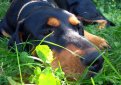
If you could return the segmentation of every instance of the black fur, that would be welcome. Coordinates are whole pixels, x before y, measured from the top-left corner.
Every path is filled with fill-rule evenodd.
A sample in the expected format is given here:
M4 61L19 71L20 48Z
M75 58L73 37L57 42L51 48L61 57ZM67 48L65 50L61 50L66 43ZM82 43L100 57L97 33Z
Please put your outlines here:
M12 3L12 4L7 12L5 17L2 21L1 25L2 25L1 29L5 30L7 33L11 35L11 38L8 45L11 46L13 46L15 41L18 44L27 40L42 40L45 36L53 31L54 31L54 34L48 38L46 39L49 41L51 41L60 45L65 46L69 43L73 43L78 44L78 43L72 40L68 40L69 39L66 33L68 30L72 30L73 32L77 32L79 34L83 36L83 27L82 25L74 26L69 23L68 18L73 15L72 14L64 10L57 8L56 5L54 7L53 2L51 5L49 0L49 2L43 1L33 1L35 2L28 0L14 0ZM54 17L58 19L61 23L62 24L58 27L54 27L47 25L47 21L49 17ZM22 39L20 39L20 37L19 33L22 33ZM63 39L63 36L67 37L65 38L67 39ZM70 38L72 39L74 37ZM68 42L71 41L73 42ZM53 45L52 48L54 47Z
M104 15L103 17L103 14L98 10L97 10L95 5L92 0L54 0L58 5L59 7L64 9L68 10L68 11L73 13L77 16L84 17L82 18L87 20L85 21L84 19L83 22L85 24L90 24L90 21L94 22L92 21L94 20L99 20L104 19L102 20L107 20L108 24L107 22L107 26L115 26L115 24L107 19L107 17L106 19ZM89 23L88 21L89 19Z

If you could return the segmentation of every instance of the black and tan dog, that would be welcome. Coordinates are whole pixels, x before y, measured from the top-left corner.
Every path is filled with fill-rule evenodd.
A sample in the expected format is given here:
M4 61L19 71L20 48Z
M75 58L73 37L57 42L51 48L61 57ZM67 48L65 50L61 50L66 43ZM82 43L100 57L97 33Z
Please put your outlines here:
M90 41L97 46L101 48L106 47L104 46L108 47L108 45L104 39L97 36L91 34L86 31L84 31L82 26L80 22L73 14L68 12L68 11L60 9L61 8L56 8L54 4L49 0L47 1L43 0L14 0L11 5L4 18L0 23L0 33L4 35L10 37L9 44L9 46L13 46L15 42L18 44L24 42L26 42L26 40L42 40L44 37L52 32L54 33L52 34L47 38L44 40L49 41L58 44L72 51L77 55L72 54L68 51L64 49L48 44L51 49L52 49L55 59L52 63L52 67L56 69L59 65L58 61L62 67L62 70L66 73L64 74L74 76L78 75L81 75L86 67L90 65L95 59L97 59L94 64L91 65L89 70L91 71L98 72L102 67L103 63L103 59L100 55L97 50L89 41ZM85 59L80 59L79 56L81 56ZM43 43L41 44L45 44L47 43ZM33 44L35 44L34 41Z
M115 26L115 24L110 21L106 18L105 19L105 15L104 17L103 14L98 10L97 9L94 3L93 4L93 0L54 0L58 5L59 7L67 10L70 12L75 14L78 18L80 20L85 24L88 24L99 23L99 29L101 29L105 27L106 26Z

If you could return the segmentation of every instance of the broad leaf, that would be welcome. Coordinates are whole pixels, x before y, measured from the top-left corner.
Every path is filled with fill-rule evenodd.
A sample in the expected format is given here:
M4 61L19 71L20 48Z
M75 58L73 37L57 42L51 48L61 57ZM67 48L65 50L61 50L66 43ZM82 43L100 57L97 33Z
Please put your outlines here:
M51 49L46 45L38 45L35 50L37 54L43 61L47 63L51 63L53 59L53 57Z
M42 73L40 75L38 81L38 85L61 85L60 80L54 76L54 74L52 72L51 68L48 68L44 69Z

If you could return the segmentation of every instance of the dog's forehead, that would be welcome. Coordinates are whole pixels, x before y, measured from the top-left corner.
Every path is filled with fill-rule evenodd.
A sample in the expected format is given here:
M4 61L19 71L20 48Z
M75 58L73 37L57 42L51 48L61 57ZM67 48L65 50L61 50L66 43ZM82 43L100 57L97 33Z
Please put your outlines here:
M56 17L62 19L67 19L71 16L75 16L73 14L65 10L59 9L56 10L56 9L52 11L52 14Z
M60 22L65 23L70 23L71 17L75 18L76 20L76 16L73 14L65 10L59 10L55 12L53 12L53 17L57 18Z
M49 18L47 18L48 19L48 25L55 26L57 27L61 25L70 26L70 23L71 25L76 26L81 22L77 19L77 17L73 14L65 10L60 10L59 8L57 11L56 10L53 10L51 11L52 13L51 12ZM53 11L53 12L52 11Z
M61 11L65 14L70 15L68 16L73 16L73 14L65 10Z

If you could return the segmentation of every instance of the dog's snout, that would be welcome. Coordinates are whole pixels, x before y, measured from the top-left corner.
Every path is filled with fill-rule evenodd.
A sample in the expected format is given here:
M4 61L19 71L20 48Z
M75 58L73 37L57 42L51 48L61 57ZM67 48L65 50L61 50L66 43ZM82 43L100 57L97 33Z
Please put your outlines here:
M97 72L101 70L103 65L104 60L102 56L96 51L94 52L89 53L84 56L83 63L87 66L89 66L89 70L95 72Z

